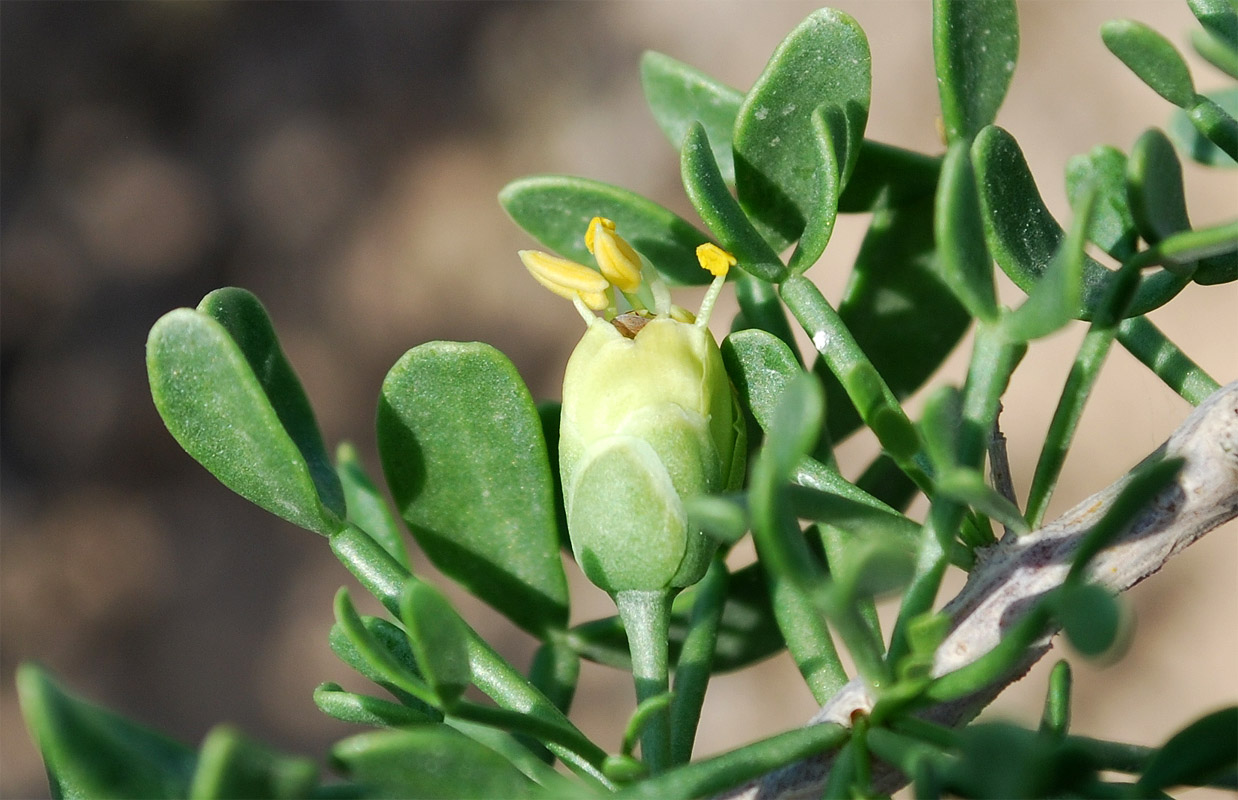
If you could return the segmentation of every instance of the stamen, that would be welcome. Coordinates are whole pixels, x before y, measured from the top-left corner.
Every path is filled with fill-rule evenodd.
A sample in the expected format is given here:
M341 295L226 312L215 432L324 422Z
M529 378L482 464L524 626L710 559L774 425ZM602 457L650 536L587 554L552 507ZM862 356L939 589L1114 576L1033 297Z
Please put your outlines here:
M715 276L702 301L695 324L699 327L706 328L714 306L722 290L729 268L737 263L736 258L730 253L711 243L704 243L695 250L701 267Z
M597 272L581 264L539 251L523 250L518 253L522 261L535 280L555 294L568 299L581 299L585 305L594 310L604 310L609 304L609 282Z
M641 259L629 243L616 233L614 223L603 218L595 217L591 222L586 232L585 238L586 246L595 257L602 274L612 284L626 294L634 292L639 287L641 278Z

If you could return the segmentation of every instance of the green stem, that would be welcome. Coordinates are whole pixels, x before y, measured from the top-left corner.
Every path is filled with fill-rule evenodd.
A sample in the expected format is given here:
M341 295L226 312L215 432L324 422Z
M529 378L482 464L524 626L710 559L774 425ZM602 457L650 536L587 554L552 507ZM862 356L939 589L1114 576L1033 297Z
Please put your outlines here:
M1117 337L1119 342L1139 361L1146 366L1167 385L1192 405L1197 405L1220 388L1220 384L1195 363L1145 316L1128 318L1119 325Z
M772 334L787 344L792 353L802 365L803 361L784 308L771 284L740 270L735 280L735 294L743 316L749 326L761 329Z
M726 599L729 574L723 559L719 555L699 584L688 628L675 670L674 693L671 708L671 765L685 764L690 760L705 695L711 673L719 626Z
M619 615L627 631L638 706L651 698L669 692L669 627L673 590L623 590L615 593L614 597ZM646 726L641 737L641 758L654 775L669 767L671 755L670 743L671 733L668 709L655 715Z

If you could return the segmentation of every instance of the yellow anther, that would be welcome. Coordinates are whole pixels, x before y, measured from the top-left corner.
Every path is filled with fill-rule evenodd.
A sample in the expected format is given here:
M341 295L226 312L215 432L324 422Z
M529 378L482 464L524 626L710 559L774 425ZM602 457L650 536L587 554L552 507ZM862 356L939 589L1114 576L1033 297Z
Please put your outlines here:
M726 276L730 267L738 264L735 256L712 243L706 243L696 247L696 253L700 266L716 277Z
M609 219L595 216L590 221L587 227L585 235L585 246L592 255L594 252L594 243L595 239L594 232L595 225L600 226L612 232L616 230L615 223Z
M640 287L642 263L640 257L628 243L616 233L614 223L601 217L595 217L590 223L585 236L586 247L593 253L603 276L612 284L623 292L628 293L636 291Z
M608 292L610 285L606 278L584 265L539 251L523 250L518 254L531 275L542 285L557 295L569 299L580 298L589 309L600 310L607 308L609 304Z

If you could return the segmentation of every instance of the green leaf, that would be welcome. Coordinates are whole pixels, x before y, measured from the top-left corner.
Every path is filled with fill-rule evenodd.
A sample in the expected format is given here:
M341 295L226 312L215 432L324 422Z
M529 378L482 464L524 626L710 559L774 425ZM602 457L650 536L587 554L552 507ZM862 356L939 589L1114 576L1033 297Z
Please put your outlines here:
M418 664L411 664L378 639L356 611L346 588L342 587L336 592L333 609L336 622L364 667L356 667L365 674L375 676L375 680L383 685L391 684L427 706L437 708L440 704L439 699L427 685Z
M1194 104L1186 110L1187 118L1200 133L1232 159L1238 160L1238 122L1232 114L1204 95L1197 95Z
M1201 717L1171 737L1152 758L1137 783L1144 796L1151 796L1172 786L1197 784L1238 765L1238 707L1232 706Z
M752 275L769 282L779 282L785 279L786 269L778 255L756 229L729 191L720 172L704 128L699 124L693 126L685 137L681 151L681 175L686 194L699 215L722 245L736 257L741 268Z
M1238 11L1230 0L1187 0L1188 5L1194 15L1206 31L1233 49L1238 50Z
M1098 145L1087 154L1074 156L1067 162L1066 173L1067 194L1073 212L1078 216L1080 203L1088 194L1090 189L1096 191L1096 202L1087 238L1118 261L1125 261L1134 253L1138 240L1138 236L1127 195L1126 173L1128 160L1120 150L1107 145Z
M555 175L538 175L521 178L506 185L499 193L500 203L513 220L542 244L567 258L586 264L594 263L583 241L588 222L595 216L612 219L622 236L672 284L703 285L711 280L710 274L700 268L694 249L710 239L690 223L656 203L625 189L585 178Z
M744 410L750 413L763 431L768 431L778 401L788 384L803 371L794 354L786 344L777 337L760 329L749 329L730 333L722 343L721 352L727 371L735 387Z
M1017 12L1014 0L933 0L933 35L934 55L944 124L948 141L969 141L984 127L993 122L1009 88L1018 54L1019 38Z
M777 251L799 238L807 220L818 205L821 179L817 140L811 120L814 110L827 103L841 108L845 119L847 161L840 167L841 185L845 185L858 156L870 104L871 60L866 37L854 18L828 7L812 13L778 46L763 72L745 98L738 115L733 138L737 193L741 205Z
M396 697L403 705L421 717L433 721L442 721L443 715L439 710L404 690L386 678L387 667L377 668L352 640L344 626L337 622L330 630L328 640L331 650L346 664ZM386 653L385 661L394 661L402 671L419 678L421 673L415 661L407 635L403 630L381 618L363 616L360 621L368 633L368 637L377 642Z
M1029 293L1061 246L1065 233L1044 205L1020 148L1010 133L991 125L977 136L971 154L976 173L990 254L1018 287ZM1142 277L1139 289L1126 316L1139 316L1169 302L1188 282L1166 270ZM1071 314L1080 319L1090 319L1106 295L1113 273L1085 255L1082 302Z
M659 126L678 151L693 123L700 122L714 148L713 152L723 180L729 185L734 185L734 166L731 145L731 135L743 97L742 93L681 62L661 53L649 51L642 55L640 62L641 81L646 100Z
M1238 162L1201 133L1184 110L1177 109L1171 114L1168 126L1168 133L1178 150L1199 163L1215 167L1237 167ZM1203 96L1209 99L1231 116L1238 115L1238 87L1230 87L1204 93Z
M524 798L538 795L537 786L500 754L451 728L442 725L362 734L339 742L331 749L331 758L348 776L364 785L379 797L413 797L440 800L474 800L478 798Z
M220 290L204 298L203 306L212 313L184 308L167 313L152 328L147 343L147 366L152 398L167 428L182 447L227 487L259 506L303 528L329 535L343 527L344 504L342 489L327 456L302 389L280 353L269 323L256 300L241 290Z
M317 783L318 769L313 760L282 755L243 735L231 726L221 725L212 729L204 740L189 793L190 800L226 800L230 798L267 798L283 800L307 797Z
M429 558L439 569L523 628L535 634L567 625L568 590L560 558L553 485L540 420L529 393L510 361L492 346L478 343L431 342L409 350L388 373L383 385L377 420L379 447L387 480L400 513Z
M196 756L188 747L67 692L41 667L28 663L18 666L16 677L18 697L27 726L42 755L47 772L52 796L59 798L174 798L187 796Z
M314 689L313 698L316 706L326 715L345 722L373 727L406 727L419 724L431 724L438 721L416 709L377 698L345 691L338 684L327 682Z
M1188 108L1195 103L1195 88L1187 65L1181 55L1170 41L1144 24L1131 20L1111 20L1101 26L1101 36L1105 46L1144 82L1165 99L1181 108Z
M342 443L337 449L337 467L347 504L349 522L365 531L405 568L411 568L402 532L384 497L365 471L355 448L349 443Z
M943 277L971 316L987 321L995 319L998 311L992 264L985 242L983 225L973 171L965 142L957 142L949 148L943 164L935 205L935 241L940 254Z
M815 153L819 170L819 180L816 196L808 211L803 232L788 264L790 272L801 273L816 263L824 251L831 237L837 215L841 186L842 170L847 163L848 121L845 110L842 106L833 103L823 105L814 110L810 120L817 147Z
M411 580L406 587L401 600L401 619L405 626L416 662L420 666L422 674L443 705L449 708L472 682L466 638L467 629L455 610L441 594L427 583Z
M1014 311L1004 316L1001 323L1005 336L1012 341L1025 342L1044 337L1064 327L1072 318L1082 301L1084 280L1086 233L1090 226L1092 211L1096 204L1096 192L1092 191L1079 201L1071 229L1041 278L1029 291L1027 300Z
M1074 583L1063 586L1055 597L1054 609L1065 634L1073 647L1082 655L1095 658L1110 650L1117 640L1122 620L1122 612L1116 597L1102 587L1095 584Z
M1069 730L1071 712L1072 672L1068 661L1061 659L1055 663L1049 677L1049 684L1039 730L1056 737L1064 737Z
M1191 228L1186 206L1181 167L1170 141L1159 129L1152 128L1146 131L1134 144L1127 166L1128 197L1132 214L1141 236L1151 244L1155 244L1172 235Z
M941 494L973 508L1018 533L1026 533L1029 529L1028 523L1015 505L986 483L980 473L969 469L959 468L938 476L936 487Z
M959 758L947 769L947 794L968 797L1037 797L1092 796L1088 790L1094 788L1096 771L1091 759L1076 745L1005 723L970 724L958 736Z
M839 213L871 212L879 207L893 208L912 202L934 193L941 164L941 158L895 147L866 139L861 143L856 163L839 200Z
M931 195L918 202L897 208L879 210L874 214L837 313L897 399L906 398L934 374L971 323L967 311L941 278L933 238L933 199ZM819 358L814 370L824 381L829 412L826 422L830 438L838 442L857 429L862 419L836 377L827 370Z
M542 644L536 652L529 673L530 682L550 700L564 715L569 712L576 691L580 668L580 656L564 642L560 640L551 640Z
M1238 49L1227 44L1216 36L1204 30L1195 30L1190 32L1190 38L1192 46L1203 59L1230 77L1238 80Z
M962 397L957 387L947 384L934 389L926 401L919 428L925 451L936 472L949 471L957 466L959 457L959 434L962 423Z

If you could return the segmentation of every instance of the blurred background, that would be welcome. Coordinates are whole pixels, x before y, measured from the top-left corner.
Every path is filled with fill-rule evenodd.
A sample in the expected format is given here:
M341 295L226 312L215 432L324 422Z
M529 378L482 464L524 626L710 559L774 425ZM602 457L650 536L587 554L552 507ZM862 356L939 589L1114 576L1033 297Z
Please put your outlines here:
M333 591L352 581L321 540L251 506L215 482L167 435L148 397L143 356L145 334L160 315L225 284L246 287L262 297L315 408L328 443L353 440L374 472L373 413L382 376L406 349L430 339L486 340L509 354L537 398L556 397L565 359L582 331L575 311L528 279L514 252L532 243L504 214L494 198L506 181L533 172L563 172L619 183L694 218L679 186L677 158L643 105L636 62L645 48L666 52L742 89L752 84L776 43L816 5L808 2L671 2L594 3L0 3L0 393L0 536L0 796L47 796L41 764L23 729L11 676L18 661L37 659L84 695L195 745L216 722L228 721L280 748L322 759L330 742L355 731L318 713L309 694L325 679L362 687L326 648ZM1231 523L1201 541L1128 596L1139 630L1124 661L1079 667L1075 711L1078 732L1154 745L1202 713L1238 700L1238 529ZM1019 137L1049 207L1063 220L1065 159L1103 142L1127 150L1146 126L1163 125L1171 108L1106 52L1096 30L1108 18L1146 21L1182 46L1194 22L1184 2L1042 2L1021 5L1022 53L1000 123ZM1056 514L1112 481L1163 440L1190 407L1116 347L1085 415L1055 501ZM939 153L928 2L838 2L870 36L874 79L870 138ZM716 752L804 722L815 708L788 659L778 658L712 685L697 752ZM1025 494L1044 431L1082 331L1078 326L1034 346L1014 380L1003 417L1017 488ZM1238 291L1232 286L1191 289L1153 319L1222 384L1238 376ZM573 717L612 750L633 703L627 678L604 668L586 667ZM1236 175L1187 166L1188 206L1197 225L1234 216ZM829 250L811 273L837 301L866 219L841 219ZM465 615L518 664L528 664L532 643L477 603L455 592ZM1046 661L989 712L1034 722L1043 695ZM854 476L876 449L859 435L839 450L845 473ZM578 620L612 613L604 596L579 582ZM1192 58L1200 89L1221 85L1220 73ZM961 378L966 346L951 358L941 379ZM1021 294L1004 284L1006 303Z

